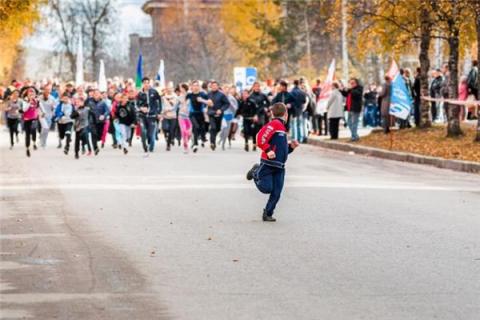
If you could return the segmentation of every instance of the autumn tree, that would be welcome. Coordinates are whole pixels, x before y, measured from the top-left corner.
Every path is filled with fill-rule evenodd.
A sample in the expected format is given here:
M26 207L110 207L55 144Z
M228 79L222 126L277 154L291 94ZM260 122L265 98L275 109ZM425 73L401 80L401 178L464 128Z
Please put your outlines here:
M474 22L476 34L477 50L477 61L480 60L480 0L471 0L470 4L470 8ZM477 124L475 141L480 143L480 108L477 108ZM477 83L479 87L478 88L478 92L480 92L480 71L477 75L478 78Z
M434 25L434 21L431 14L432 10L431 4L432 0L380 0L376 1L364 0L351 5L350 10L353 16L364 19L367 23L367 27L359 33L358 44L361 49L367 48L381 53L385 52L393 55L412 50L413 43L419 43L419 52L421 93L423 97L429 95L428 72L430 68L429 50L432 37L432 30ZM428 101L422 99L420 107L420 128L427 128L431 126L430 113L430 105Z
M104 57L114 53L107 50L113 46L111 40L114 34L115 18L115 0L73 0L69 1L57 0L49 0L48 3L52 18L49 22L50 31L57 39L61 51L64 52L69 62L70 76L75 74L76 45L80 34L82 35L84 47L90 68L92 78L97 77L99 65L99 60Z
M0 32L2 35L0 38L0 47L2 48L0 51L0 79L6 79L10 77L12 67L18 55L19 49L18 47L21 40L33 30L34 23L39 20L39 11L40 5L44 2L41 0L9 0L0 2Z
M336 0L330 0L321 1L315 0L300 0L296 1L278 0L250 0L240 1L228 0L223 3L222 14L222 19L225 30L229 36L244 54L243 62L256 66L259 70L262 77L271 77L290 76L304 73L313 76L331 61L338 51L339 43L335 34L338 30L329 29L328 23L336 8Z
M448 63L449 73L446 79L447 82L444 97L454 99L458 99L458 86L459 82L458 78L459 70L458 70L460 51L460 38L462 30L468 30L466 24L468 21L469 0L444 0L440 1L432 1L432 11L435 21L435 26L438 30L437 37L440 37L448 43L449 51L449 56ZM445 108L447 112L448 123L447 126L447 137L455 137L463 134L460 125L460 106L456 104L451 104L445 101Z

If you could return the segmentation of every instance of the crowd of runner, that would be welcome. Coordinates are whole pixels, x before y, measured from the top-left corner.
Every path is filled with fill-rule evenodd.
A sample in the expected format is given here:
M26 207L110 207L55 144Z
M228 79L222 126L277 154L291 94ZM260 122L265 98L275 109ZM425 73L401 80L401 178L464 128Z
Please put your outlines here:
M185 153L198 151L200 147L208 146L214 151L218 146L225 150L240 133L244 141L244 151L257 150L256 136L259 130L272 119L271 106L279 102L286 105L288 112L286 126L290 140L304 144L310 135L330 135L331 139L338 139L341 120L349 128L352 141L359 140L358 127L361 118L364 126L376 127L381 125L387 133L392 123L389 113L391 83L387 76L382 87L371 84L364 88L358 79L351 78L346 86L340 81L334 82L327 103L318 103L323 84L318 79L312 87L305 78L294 79L291 83L284 80L256 82L250 88L238 91L235 86L214 81L195 81L174 85L170 82L164 89L148 78L143 78L141 88L137 89L131 79L122 81L117 78L108 81L107 90L101 92L95 84L87 84L76 86L72 83L60 83L50 80L39 82L13 80L9 87L0 87L0 101L2 113L9 131L11 150L19 141L19 133L23 132L27 157L31 156L32 149L47 146L47 141L57 130L58 146L67 156L72 151L77 160L81 154L98 155L110 135L113 148L117 148L128 154L134 140L138 140L142 150L147 155L155 150L156 143L164 136L167 152L175 145L181 146ZM412 118L398 123L400 128L420 124L420 90L418 69L415 79L407 68L401 72L413 99ZM461 99L478 98L477 85L478 64L476 60L468 77L462 78L460 88ZM448 81L448 70L433 70L430 83L431 97L438 97ZM432 102L432 120L446 119L444 111L439 103ZM477 114L465 108L462 113L463 118Z
M289 125L292 139L304 143L310 130L304 118L304 113L313 110L316 98L304 79L293 81L293 87L289 90L289 84L282 80L270 86L265 83L255 82L250 89L238 92L234 86L226 84L221 85L215 81L195 81L180 84L175 87L171 83L161 90L148 78L144 78L140 90L136 89L132 81L109 80L108 90L101 92L95 85L76 86L72 83L60 85L52 81L37 83L12 81L11 86L1 89L0 95L3 101L6 121L10 136L11 150L19 140L19 132L23 131L27 156L31 156L31 151L47 145L47 141L56 128L58 135L58 146L67 155L73 150L76 159L80 154L97 155L104 146L110 135L113 148L120 148L127 155L135 137L140 141L143 151L147 154L154 151L156 142L164 136L167 152L176 145L182 146L185 153L198 151L199 147L207 145L214 151L219 145L224 151L236 137L238 131L243 137L245 151L256 150L256 136L261 127L271 119L271 105L277 102L284 102L289 108Z

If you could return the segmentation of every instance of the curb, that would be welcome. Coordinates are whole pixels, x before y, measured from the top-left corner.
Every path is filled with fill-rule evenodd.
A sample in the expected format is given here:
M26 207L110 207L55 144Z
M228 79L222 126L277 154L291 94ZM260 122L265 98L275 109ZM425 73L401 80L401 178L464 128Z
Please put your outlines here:
M480 173L480 163L476 162L459 160L450 160L437 157L425 156L411 153L392 151L376 148L350 144L341 142L327 141L316 139L308 139L308 144L324 148L347 152L353 152L364 155L397 161L407 162L432 166L440 168L471 173Z

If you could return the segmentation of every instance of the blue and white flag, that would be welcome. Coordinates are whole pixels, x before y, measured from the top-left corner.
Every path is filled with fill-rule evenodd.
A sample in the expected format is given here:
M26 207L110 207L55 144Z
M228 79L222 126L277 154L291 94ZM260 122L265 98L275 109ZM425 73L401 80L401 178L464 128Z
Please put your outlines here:
M156 80L160 82L160 86L162 89L165 88L165 72L164 65L164 61L163 58L160 62L159 70L158 71L156 76Z
M391 102L389 112L389 114L401 119L406 120L410 114L413 101L407 88L405 81L403 77L400 73L398 66L394 60L392 60L392 64L387 74L392 80L391 95Z

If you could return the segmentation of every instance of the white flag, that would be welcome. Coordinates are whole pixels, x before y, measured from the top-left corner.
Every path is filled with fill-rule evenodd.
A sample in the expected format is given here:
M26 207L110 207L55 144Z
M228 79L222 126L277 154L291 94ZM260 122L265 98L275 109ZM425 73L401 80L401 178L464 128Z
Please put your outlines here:
M320 94L317 102L316 109L317 114L322 114L326 112L327 105L328 101L329 100L332 93L333 82L335 77L335 59L333 59L329 67L327 77L324 82L321 88Z
M80 33L78 45L77 49L76 64L76 73L75 82L77 86L78 86L82 85L84 81L83 60L83 50L82 37L81 33Z
M165 84L165 73L164 66L164 62L163 58L160 62L160 64L158 72L156 78L157 81L160 81L160 85L162 89L166 87Z
M100 66L98 82L98 88L100 91L101 92L106 92L107 90L107 81L105 73L105 66L103 60L100 60Z

